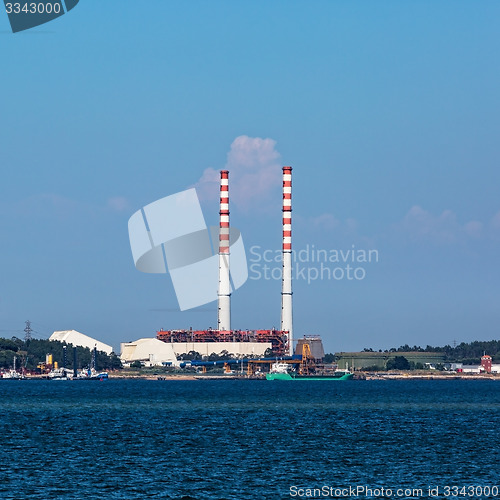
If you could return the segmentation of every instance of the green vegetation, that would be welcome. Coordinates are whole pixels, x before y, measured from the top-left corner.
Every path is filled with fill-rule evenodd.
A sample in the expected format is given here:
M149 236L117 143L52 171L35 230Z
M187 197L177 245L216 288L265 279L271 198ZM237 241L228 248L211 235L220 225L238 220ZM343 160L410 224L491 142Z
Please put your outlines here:
M28 370L36 370L38 363L45 363L46 354L52 354L53 362L57 362L61 367L63 364L63 347L65 344L58 341L40 340L33 339L27 343L15 337L11 339L6 339L0 338L0 368L12 368L14 355L17 357L17 367L23 366ZM98 369L103 370L108 370L119 369L122 367L120 359L113 353L109 356L105 352L98 351L96 361ZM89 366L91 361L92 355L90 349L81 347L77 347L77 369ZM73 368L73 348L72 344L67 344L66 366L71 369Z
M14 340L0 338L0 351L10 351L17 352L19 349L19 343Z
M324 357L323 361L325 364L329 364L333 363L336 359L334 354L332 353L326 353Z
M186 354L179 355L179 359L182 361L202 361L200 360L209 361L217 361L231 359L235 359L234 355L225 350L220 353L221 354L212 353L208 356L203 356L199 353L195 351L191 351Z
M184 361L220 361L236 359L240 357L232 353L230 353L226 350L224 350L219 353L214 353L214 352L207 356L202 356L199 352L191 351L185 354L180 354L178 357L179 360ZM267 349L265 352L264 357L273 357L272 349ZM243 356L246 358L258 358L261 356L255 355Z
M223 350L220 354L215 353L211 353L209 356L204 358L205 360L210 361L221 361L231 359L235 359L234 355L229 353L227 350Z
M392 348L384 352L438 352L444 354L446 362L461 362L465 364L479 364L481 356L485 353L492 356L494 362L500 362L500 340L493 340L489 341L475 341L468 343L463 342L455 346L446 345L442 347L435 347L428 345L424 348L417 346L410 347L408 344L396 348Z
M411 367L409 362L406 357L402 356L395 356L395 357L388 360L386 365L386 369L389 370L410 370Z
M201 354L195 351L190 351L186 354L182 354L178 357L182 361L201 360L202 358Z
M432 364L436 370L444 370L448 363L460 363L474 365L480 364L481 357L485 354L491 355L494 363L500 363L500 340L494 340L490 341L473 341L469 343L463 342L453 347L449 345L441 346L433 346L427 345L426 347L403 345L397 348L391 348L383 351L365 347L362 351L355 353L344 353L340 352L335 355L331 353L325 355L324 363L338 362L342 366L348 364L357 368L369 371L394 370L418 370L429 369L428 364Z

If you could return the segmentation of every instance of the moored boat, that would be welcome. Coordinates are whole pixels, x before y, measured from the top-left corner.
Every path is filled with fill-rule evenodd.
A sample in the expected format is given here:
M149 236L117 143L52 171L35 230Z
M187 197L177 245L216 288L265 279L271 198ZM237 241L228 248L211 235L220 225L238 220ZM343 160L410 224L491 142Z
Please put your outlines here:
M7 371L0 373L0 379L9 380L19 380L23 378L16 370L11 369Z
M108 372L101 372L97 371L94 369L89 369L87 370L82 372L78 374L78 376L73 380L98 380L102 381L108 379Z
M108 379L108 372L103 371L99 371L96 369L97 363L97 349L98 348L94 347L92 354L91 366L86 370L80 372L74 380L97 380L102 381Z
M55 369L48 373L47 378L50 380L54 380L58 381L63 380L72 380L73 376L72 371L66 368L62 367L62 368Z

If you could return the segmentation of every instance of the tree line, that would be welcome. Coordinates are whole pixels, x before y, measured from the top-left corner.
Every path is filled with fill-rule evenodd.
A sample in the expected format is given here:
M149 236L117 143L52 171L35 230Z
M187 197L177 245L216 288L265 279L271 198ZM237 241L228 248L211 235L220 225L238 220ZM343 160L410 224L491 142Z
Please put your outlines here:
M406 344L397 348L392 348L387 352L436 352L443 353L446 362L450 362L479 363L482 356L485 354L492 356L493 360L500 361L500 340L492 340L488 341L482 341L462 342L454 346L449 345L441 346L432 346L428 345L424 348L417 346L410 347Z
M60 367L63 366L64 356L64 345L66 345L66 367L73 369L73 345L57 341L33 339L26 341L14 337L11 339L0 338L0 368L12 368L15 356L17 369L23 366L26 370L35 371L40 363L44 363L46 358L46 354L52 354L53 363L57 362ZM103 370L109 370L118 369L122 367L120 359L113 353L109 356L104 352L98 350L96 358L96 364L98 369ZM77 369L87 368L90 365L92 357L91 349L79 346L76 346L77 354Z
M494 362L500 362L500 340L491 340L489 341L481 341L463 342L454 346L449 345L441 346L433 346L427 345L426 347L416 346L410 346L406 344L399 347L376 351L371 348L364 348L363 352L399 353L404 352L435 352L442 353L445 362L460 362L466 364L479 364L481 357L485 354L492 356ZM333 362L337 359L334 353L325 354L324 362L329 363Z

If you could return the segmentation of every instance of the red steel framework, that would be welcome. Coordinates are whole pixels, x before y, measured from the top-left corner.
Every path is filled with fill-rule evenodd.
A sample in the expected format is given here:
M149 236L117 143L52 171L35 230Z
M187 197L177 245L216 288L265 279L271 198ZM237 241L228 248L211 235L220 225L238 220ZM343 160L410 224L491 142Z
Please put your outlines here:
M215 342L247 342L270 343L272 351L274 356L285 356L288 352L288 332L273 329L269 330L244 330L222 331L214 330L210 329L206 330L161 330L157 332L157 339L169 343L183 343L192 342L196 343Z

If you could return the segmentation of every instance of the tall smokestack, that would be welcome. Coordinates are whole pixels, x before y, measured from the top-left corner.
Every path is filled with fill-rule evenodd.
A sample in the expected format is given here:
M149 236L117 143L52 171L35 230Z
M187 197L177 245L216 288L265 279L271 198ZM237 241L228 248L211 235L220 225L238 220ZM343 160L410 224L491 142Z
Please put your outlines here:
M292 167L286 165L283 169L283 234L282 257L282 288L281 331L288 331L288 341L289 355L293 355L292 297L292 275L291 220L291 213L292 209L291 204L292 174Z
M228 178L229 172L226 170L221 170L220 187L220 213L219 244L219 276L218 299L218 331L231 331L231 325L230 298L231 294L230 280L229 249L230 244L229 237L229 205Z

